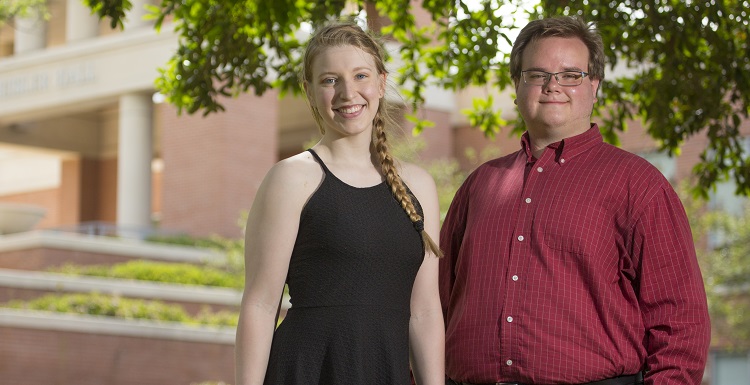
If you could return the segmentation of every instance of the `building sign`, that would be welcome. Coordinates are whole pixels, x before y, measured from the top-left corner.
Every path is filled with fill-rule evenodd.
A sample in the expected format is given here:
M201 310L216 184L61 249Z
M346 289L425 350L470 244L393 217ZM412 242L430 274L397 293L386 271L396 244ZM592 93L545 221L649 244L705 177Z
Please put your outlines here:
M27 96L57 89L68 89L94 83L96 80L96 70L93 62L85 62L57 68L57 70L26 74L12 77L0 78L0 100L15 97Z

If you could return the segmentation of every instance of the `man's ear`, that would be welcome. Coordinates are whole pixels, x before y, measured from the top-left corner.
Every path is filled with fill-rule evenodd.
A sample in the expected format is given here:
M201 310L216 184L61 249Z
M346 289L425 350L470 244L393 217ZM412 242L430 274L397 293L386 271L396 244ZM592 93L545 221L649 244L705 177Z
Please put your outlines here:
M598 100L597 96L600 84L600 79L592 79L591 82L592 88L592 92L593 98L595 102Z

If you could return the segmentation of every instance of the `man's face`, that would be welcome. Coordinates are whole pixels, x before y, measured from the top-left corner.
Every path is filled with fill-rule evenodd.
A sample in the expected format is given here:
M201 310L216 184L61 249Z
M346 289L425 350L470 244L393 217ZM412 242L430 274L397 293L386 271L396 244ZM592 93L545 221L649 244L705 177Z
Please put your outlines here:
M549 143L577 135L584 132L590 128L591 116L598 86L600 80L583 77L581 85L571 86L560 86L553 75L548 82L543 85L526 84L522 77L516 85L517 103L519 111L532 137L547 138ZM535 41L526 48L522 56L521 67L523 71L534 70L555 73L563 71L579 71L588 72L589 51L585 44L578 38L549 37Z

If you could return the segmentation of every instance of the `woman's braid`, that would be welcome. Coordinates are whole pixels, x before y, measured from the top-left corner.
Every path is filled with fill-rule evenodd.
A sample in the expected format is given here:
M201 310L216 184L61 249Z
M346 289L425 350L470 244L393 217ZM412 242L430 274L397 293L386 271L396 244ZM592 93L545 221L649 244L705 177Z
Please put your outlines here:
M396 199L414 224L415 228L420 232L426 249L441 258L443 254L439 248L424 229L424 221L415 208L413 201L396 169L393 158L390 153L387 142L385 130L385 123L378 112L373 121L373 138L372 142L373 150L377 155L381 165L381 170L385 177L387 183Z

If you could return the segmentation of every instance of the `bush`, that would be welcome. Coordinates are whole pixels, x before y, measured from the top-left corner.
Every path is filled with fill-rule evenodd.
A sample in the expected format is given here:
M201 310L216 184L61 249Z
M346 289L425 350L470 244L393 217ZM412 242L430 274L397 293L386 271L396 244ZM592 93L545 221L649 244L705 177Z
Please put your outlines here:
M220 262L213 262L210 264L219 269L225 270L231 273L242 275L244 272L244 239L234 239L217 236L213 236L202 238L196 238L184 235L180 236L169 236L151 237L147 241L159 243L186 246L212 249L224 255L225 259ZM247 217L247 213L243 213L238 221L244 232L244 222Z
M191 317L180 305L164 303L160 301L124 298L96 293L89 293L85 294L67 294L61 295L51 294L28 301L14 300L1 305L0 306L8 308L45 311L115 317L126 319L139 319L200 325L225 326L236 326L238 321L238 313L228 311L212 312L205 310L195 317Z
M207 248L214 249L218 248L220 249L224 247L226 242L226 239L216 236L212 237L200 238L193 237L186 235L178 235L174 236L152 236L145 239L150 242L175 245Z
M244 287L244 274L233 272L228 272L218 267L205 265L205 266L182 263L172 263L137 260L113 265L103 265L83 266L67 264L57 268L48 269L49 271L72 275L78 275L150 281L191 285L213 286L240 289Z

